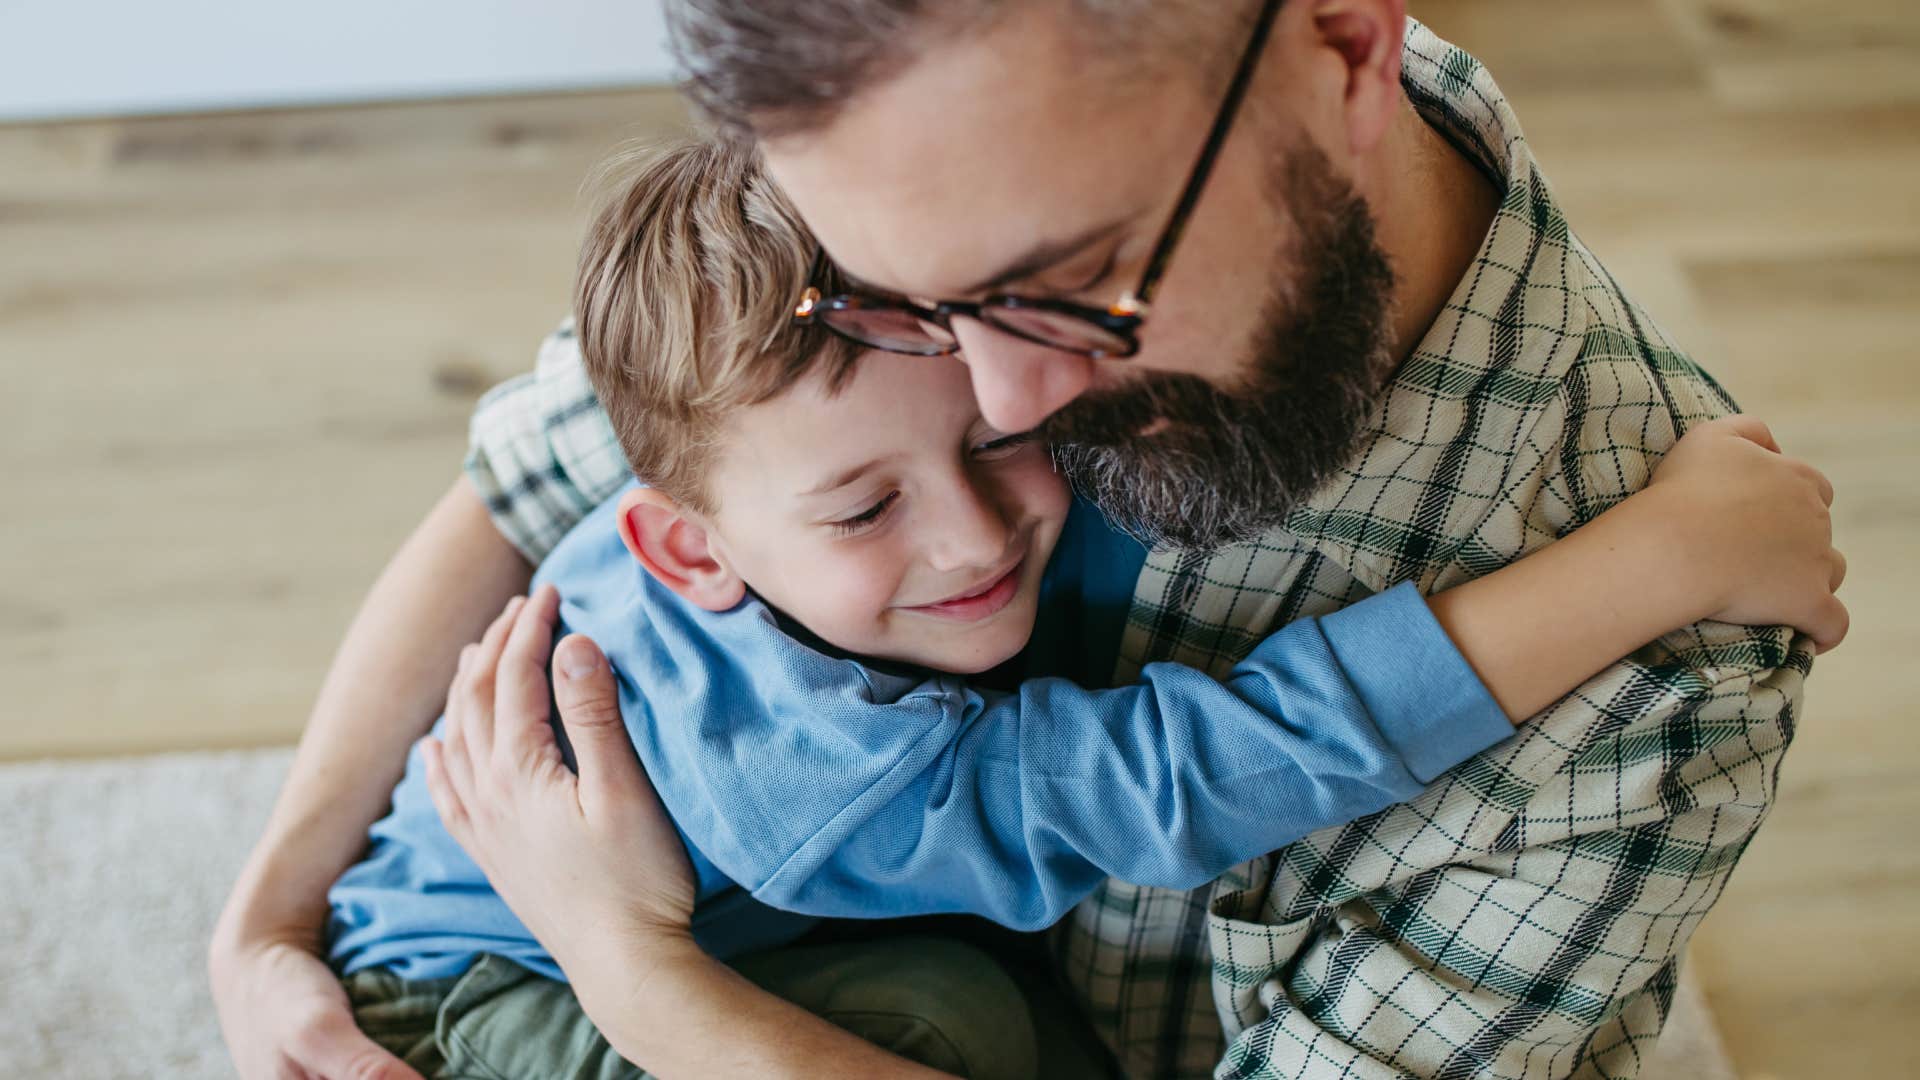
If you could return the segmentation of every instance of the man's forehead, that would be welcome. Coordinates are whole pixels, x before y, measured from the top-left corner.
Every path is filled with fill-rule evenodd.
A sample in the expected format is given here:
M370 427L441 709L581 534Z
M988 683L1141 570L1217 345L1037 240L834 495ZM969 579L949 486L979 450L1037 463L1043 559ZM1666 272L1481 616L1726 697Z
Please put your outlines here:
M1194 122L1191 94L1139 95L1117 91L1110 78L1079 71L1046 43L1047 29L1024 35L1006 24L988 35L929 51L894 78L852 99L823 130L765 144L768 167L841 267L862 280L912 293L949 293L994 273L1036 245L1062 241L1128 216L1157 201L1202 137L1182 138Z

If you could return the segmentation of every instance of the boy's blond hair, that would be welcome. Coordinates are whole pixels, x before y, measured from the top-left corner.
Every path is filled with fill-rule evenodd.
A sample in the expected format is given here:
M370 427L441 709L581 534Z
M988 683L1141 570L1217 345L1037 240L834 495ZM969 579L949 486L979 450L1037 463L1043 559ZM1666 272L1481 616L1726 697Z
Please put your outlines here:
M736 409L766 401L813 373L825 376L830 391L845 383L859 349L825 331L792 325L791 314L805 285L814 243L793 207L764 174L752 147L690 139L623 150L598 171L604 190L581 251L574 300L578 338L589 377L635 474L693 511L711 514L715 508L706 481L726 417Z

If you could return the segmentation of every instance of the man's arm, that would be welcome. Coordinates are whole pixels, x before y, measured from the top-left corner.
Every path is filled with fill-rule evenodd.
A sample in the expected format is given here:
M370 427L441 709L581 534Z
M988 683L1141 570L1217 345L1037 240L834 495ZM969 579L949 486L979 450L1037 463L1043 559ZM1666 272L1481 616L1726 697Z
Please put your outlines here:
M594 976L578 974L579 966L567 969L586 1011L618 1053L662 1078L733 1076L773 1078L861 1077L873 1080L931 1080L948 1075L893 1054L761 988L708 955L689 939L668 934L630 952L605 954L627 970L607 980L608 991L603 997ZM635 970L649 971L647 978L635 979Z
M577 522L632 480L630 468L587 377L570 319L542 341L534 370L494 387L477 405L470 426L470 447L465 465L467 476L491 513L495 528L536 565Z
M275 1056L312 1053L310 1025L350 1035L351 1017L342 1030L323 1001L300 1001L290 984L339 991L320 959L329 885L365 850L368 828L385 809L410 747L438 713L461 645L475 638L507 597L525 589L530 567L493 527L483 505L463 478L446 493L377 579L335 657L270 820L231 893L211 940L210 961L213 988L227 1040L244 1077L271 1075ZM295 979L287 969L302 967L301 952L324 979Z
M505 598L525 589L532 564L593 504L596 492L626 478L618 449L581 369L569 326L544 340L536 370L488 393L474 419L467 473L442 499L376 582L334 660L269 825L235 884L208 950L212 989L230 1051L243 1077L280 1076L292 1065L322 1075L413 1075L358 1032L336 977L320 958L328 887L365 848L368 828L383 811L405 763L407 747L438 714L459 648L474 639Z
M617 1052L657 1076L896 1077L906 1080L937 1076L757 987L702 951L689 934L696 885L680 836L654 794L629 742L611 671L591 641L575 634L558 644L549 682L547 659L555 627L556 592L542 585L525 605L510 606L466 656L448 694L444 739L421 740L427 787L443 824L485 872L501 897L564 969L583 1008ZM576 756L577 770L564 765L548 717L551 699Z

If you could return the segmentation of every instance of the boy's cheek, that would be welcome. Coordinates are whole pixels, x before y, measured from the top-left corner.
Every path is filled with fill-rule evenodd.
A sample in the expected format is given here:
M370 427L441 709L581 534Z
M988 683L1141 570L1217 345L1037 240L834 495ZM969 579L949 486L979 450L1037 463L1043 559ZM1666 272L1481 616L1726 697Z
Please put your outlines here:
M848 552L840 544L841 550L823 552L819 558L790 578L796 594L791 607L784 609L837 646L858 651L870 639L894 598L901 578L896 565L877 551Z

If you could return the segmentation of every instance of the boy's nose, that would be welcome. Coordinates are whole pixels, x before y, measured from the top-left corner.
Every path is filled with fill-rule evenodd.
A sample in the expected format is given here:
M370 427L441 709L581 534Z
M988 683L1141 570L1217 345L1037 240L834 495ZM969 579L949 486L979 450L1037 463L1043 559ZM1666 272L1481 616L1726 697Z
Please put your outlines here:
M1033 428L1087 389L1094 376L1094 362L1088 358L1024 341L1000 331L958 319L953 329L961 347L960 357L968 364L975 396L983 418L994 427L1005 432L1024 432Z
M927 557L931 568L944 573L995 568L1007 554L1011 531L1006 516L999 505L969 477L954 486L954 494L931 521Z

